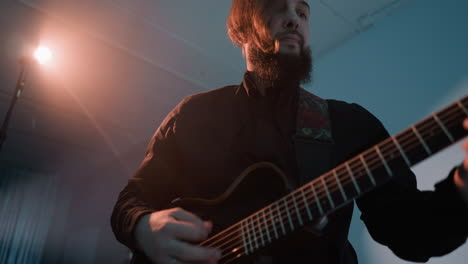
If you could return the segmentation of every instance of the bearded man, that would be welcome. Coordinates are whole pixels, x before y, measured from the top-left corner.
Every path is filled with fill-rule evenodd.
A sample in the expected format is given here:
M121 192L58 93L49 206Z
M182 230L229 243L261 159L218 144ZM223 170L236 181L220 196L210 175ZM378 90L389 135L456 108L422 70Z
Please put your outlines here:
M423 262L434 256L441 256L452 251L465 242L468 234L468 206L463 199L468 161L451 171L448 177L436 184L435 191L421 191L416 188L416 178L403 159L383 163L380 169L371 172L372 166L366 166L367 176L354 174L355 167L348 166L349 175L346 182L339 174L344 172L336 169L334 179L321 178L311 190L299 189L303 195L293 202L282 200L292 207L259 209L276 200L262 198L276 192L272 183L280 177L287 193L300 187L390 136L378 119L359 105L329 99L325 100L304 90L301 85L311 80L312 60L310 45L310 7L307 0L233 0L227 23L228 33L232 41L241 48L247 68L241 83L188 96L171 111L157 130L149 143L146 154L139 168L120 194L111 217L112 227L117 239L134 252L133 263L173 264L178 263L229 263L234 260L243 263L312 263L355 264L358 260L352 246L347 239L354 201L362 213L361 217L373 238L378 242L387 246L399 257L410 261ZM268 168L270 176L260 175L261 180L246 188L229 203L223 205L246 178L255 177L246 172L246 168ZM181 197L195 197L191 203L201 202L203 208L218 203L218 208L204 211L178 206L175 199ZM308 205L306 197L317 201L315 207ZM374 188L366 188L364 182L358 179L367 179L369 186L378 185ZM261 212L243 221L237 222L257 211ZM367 155L361 155L362 164L366 164Z

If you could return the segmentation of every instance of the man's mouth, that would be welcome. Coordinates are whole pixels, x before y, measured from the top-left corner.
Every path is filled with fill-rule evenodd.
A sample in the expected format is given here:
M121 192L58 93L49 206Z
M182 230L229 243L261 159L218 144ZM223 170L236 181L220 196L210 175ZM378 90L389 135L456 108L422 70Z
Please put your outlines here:
M302 40L301 36L300 36L297 34L291 33L289 33L284 35L280 37L279 36L279 41L288 44L301 44Z

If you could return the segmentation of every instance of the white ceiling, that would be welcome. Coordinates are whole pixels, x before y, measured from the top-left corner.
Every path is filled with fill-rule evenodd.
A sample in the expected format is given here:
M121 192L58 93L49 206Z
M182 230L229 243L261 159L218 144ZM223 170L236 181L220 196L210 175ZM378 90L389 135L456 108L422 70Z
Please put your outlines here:
M202 0L198 1L182 0L87 0L78 1L47 0L18 0L64 22L76 29L84 31L119 48L193 83L206 89L238 80L238 74L244 71L244 63L239 50L232 45L226 34L225 23L230 6L230 0ZM311 41L315 56L318 57L335 47L343 43L354 35L372 25L376 19L399 7L408 0L316 0L310 1L312 34Z
M58 140L64 136L67 142L120 156L136 148L140 151L165 115L182 97L194 93L240 82L245 66L239 49L232 44L226 35L225 24L230 5L228 0L66 0L6 0L3 5L19 5L38 13L44 18L37 23L40 39L47 42L55 49L57 60L57 77L34 77L36 89L29 89L22 100L23 106L17 106L21 110L15 110L16 120L12 120L14 130L21 130L24 136L41 135ZM312 47L316 59L358 34L409 0L315 0L309 1L311 6ZM3 98L0 105L5 109L9 99ZM51 129L50 123L61 124L58 128ZM83 143L80 138L93 138Z

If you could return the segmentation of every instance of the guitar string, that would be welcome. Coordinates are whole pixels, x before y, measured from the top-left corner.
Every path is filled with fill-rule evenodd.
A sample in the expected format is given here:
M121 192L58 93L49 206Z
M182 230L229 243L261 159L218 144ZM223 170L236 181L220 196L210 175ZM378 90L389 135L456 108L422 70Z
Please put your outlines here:
M301 199L298 199L300 203L301 205L302 203ZM320 199L324 198L326 196L321 196ZM361 177L366 176L364 175L360 176L358 177ZM257 226L252 227L255 229ZM283 211L282 209L282 213L285 213ZM257 215L257 217L261 217L259 216ZM263 225L265 222L264 220ZM302 205L301 207L303 208ZM379 167L381 167L380 165ZM333 189L332 191L334 191ZM260 224L262 224L261 222ZM294 216L295 218L295 215Z
M301 205L301 209L303 208L302 206L302 202L300 198L299 201ZM261 238L265 237L260 233L259 236ZM253 226L255 227L253 227L254 231L256 227L258 228L258 226ZM296 218L296 215L293 213L294 218ZM326 196L321 196L320 199L321 199ZM361 177L366 176L364 175L360 176L358 177ZM264 226L265 225L265 221L263 221ZM257 215L258 219L259 218L261 217ZM299 219L299 216L297 216L297 219ZM260 222L259 224L261 225L262 223ZM254 240L254 242L257 242L257 241ZM259 243L255 243L257 244ZM289 201L288 202L289 204ZM285 217L284 218L285 220ZM261 233L261 230L260 231Z
M297 200L299 200L299 204L296 205L298 205L301 204L301 209L303 209L302 205L306 205L302 203L302 199L298 199L296 199L296 204L297 202ZM327 197L324 195L322 195L321 194L320 199L324 199L322 198ZM367 175L365 175L359 175L356 177L363 177ZM254 226L253 228L254 230L259 227L258 226ZM267 220L266 220L262 222L265 226L265 222L269 221ZM296 215L293 211L293 215L296 219ZM331 190L332 192L338 189L336 188L333 190ZM259 225L263 224L260 221ZM259 218L261 217L257 215L258 219ZM288 201L288 205L290 202L291 201ZM285 217L283 220L284 220L287 218ZM323 190L324 190L323 188L322 192L323 194ZM259 237L261 238L260 234ZM284 211L281 212L284 213ZM369 163L371 163L370 161ZM380 165L379 167L381 167ZM372 169L374 169L373 167ZM328 194L327 196L328 197ZM298 216L297 217L298 219Z

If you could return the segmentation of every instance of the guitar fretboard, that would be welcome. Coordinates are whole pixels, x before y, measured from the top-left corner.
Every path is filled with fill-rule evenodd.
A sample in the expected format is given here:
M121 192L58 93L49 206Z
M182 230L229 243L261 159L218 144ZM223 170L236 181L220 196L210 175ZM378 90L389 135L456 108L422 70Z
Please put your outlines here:
M394 176L394 167L399 164L405 164L410 167L457 141L468 134L462 126L463 119L468 118L468 96L466 96L394 136L388 138L313 180L220 233L202 243L202 245L219 247L224 253L220 263L227 263L239 257L252 254L291 232L296 230L307 224L318 220L335 210L347 204L367 192L389 180Z

